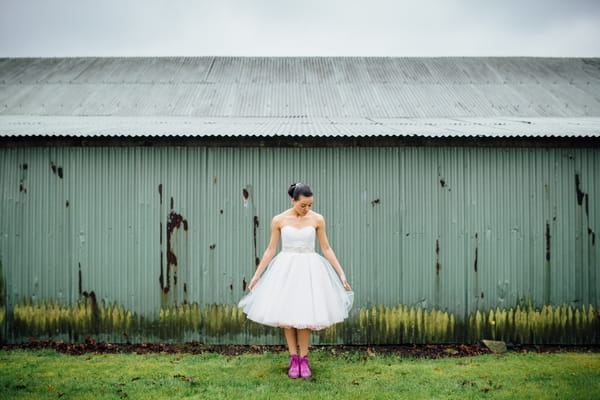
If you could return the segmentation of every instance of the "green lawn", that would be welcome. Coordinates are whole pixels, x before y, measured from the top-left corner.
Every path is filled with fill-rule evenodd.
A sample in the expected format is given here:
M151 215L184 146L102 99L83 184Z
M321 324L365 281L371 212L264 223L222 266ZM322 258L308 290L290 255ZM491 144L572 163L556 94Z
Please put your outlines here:
M567 352L551 354L521 353L492 354L463 358L425 359L403 358L393 355L368 355L356 352L335 353L325 348L311 353L314 378L307 380L287 378L286 370L288 359L286 353L245 354L237 356L228 356L212 353L198 355L174 354L87 354L80 356L65 355L52 350L20 350L0 351L0 399L35 399L39 398L82 399L151 399L158 398L231 399L457 399L550 399L600 399L600 354Z

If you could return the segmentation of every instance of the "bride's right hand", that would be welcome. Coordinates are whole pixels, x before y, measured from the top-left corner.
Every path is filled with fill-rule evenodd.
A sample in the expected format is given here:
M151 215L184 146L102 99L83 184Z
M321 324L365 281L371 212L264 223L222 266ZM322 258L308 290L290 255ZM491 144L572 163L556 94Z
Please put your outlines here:
M347 291L352 291L352 289L350 285L349 284L346 279L342 279L342 284Z

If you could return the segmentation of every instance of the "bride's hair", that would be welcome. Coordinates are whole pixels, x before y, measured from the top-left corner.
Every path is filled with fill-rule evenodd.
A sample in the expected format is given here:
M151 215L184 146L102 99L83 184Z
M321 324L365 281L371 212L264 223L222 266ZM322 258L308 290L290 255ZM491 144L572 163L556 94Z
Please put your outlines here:
M295 200L298 200L301 194L302 195L306 197L310 197L314 195L311 189L308 185L301 183L295 183L291 185L290 185L288 189L288 192L289 196Z

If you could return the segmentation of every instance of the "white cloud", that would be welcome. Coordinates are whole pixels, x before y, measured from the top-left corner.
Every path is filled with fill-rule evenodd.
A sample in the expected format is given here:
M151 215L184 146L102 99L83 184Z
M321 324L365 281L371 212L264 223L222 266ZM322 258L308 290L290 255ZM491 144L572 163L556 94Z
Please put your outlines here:
M543 56L600 56L600 1L594 0L507 0L503 1L465 0L371 0L367 2L334 0L291 2L272 0L170 0L18 0L0 0L0 56L141 56L164 55L288 55L443 56L503 56L520 55Z

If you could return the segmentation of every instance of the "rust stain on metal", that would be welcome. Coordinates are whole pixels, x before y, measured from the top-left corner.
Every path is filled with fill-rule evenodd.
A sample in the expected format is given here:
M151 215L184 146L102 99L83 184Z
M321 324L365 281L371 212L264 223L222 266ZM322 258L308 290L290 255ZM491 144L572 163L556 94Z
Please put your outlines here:
M545 235L546 241L546 263L545 286L545 302L548 303L550 302L551 294L551 261L550 263L551 257L551 239L550 226L548 222L546 224L546 231Z
M579 174L575 174L575 182L576 188L577 202L579 206L582 206L585 194L581 189L580 178Z
M159 283L162 291L163 289L163 292L165 287L164 283L164 279L163 268L162 269L163 263L163 256L162 251L160 256L161 266L159 278Z
M436 240L436 246L435 250L436 256L436 275L439 276L441 268L441 265L439 260L440 248L439 242L439 238L437 239Z
M79 261L78 266L78 291L80 296L82 296L82 275L81 268L81 264Z
M59 166L58 166L52 161L50 161L50 168L51 168L53 173L59 177L61 179L63 179L63 167ZM24 169L26 169L25 167Z
M163 225L161 220L160 225L160 271L159 282L162 290L163 288L164 290L164 282L163 269L164 263L163 242Z
M171 276L171 268L173 268L173 279L174 285L177 285L177 267L178 263L177 256L173 250L172 243L172 236L176 229L183 228L186 232L188 229L188 221L179 214L173 211L169 212L169 218L167 224L167 266L166 271L167 281L165 285L163 280L162 288L164 293L168 293L170 289L169 277ZM173 204L173 199L171 196L171 204ZM162 268L161 273L162 275Z
M79 261L78 266L78 287L79 295L83 297L87 300L90 299L91 303L92 319L92 327L96 333L99 327L99 312L97 300L96 295L94 291L87 292L82 290L82 277L81 264Z
M27 193L27 189L25 186L25 181L27 176L27 172L26 172L28 167L26 163L20 165L23 171L21 172L21 176L19 186L19 192L23 193Z
M474 265L474 271L477 272L478 272L478 233L475 234L476 244L475 250Z
M159 232L160 254L160 268L159 283L160 287L164 292L165 285L163 269L164 271L164 263L163 240L163 228L162 217L163 199L162 195L163 185L159 183L158 187L160 208L159 215Z
M90 291L90 292L85 291L82 293L86 301L86 303L89 298L91 302L92 320L92 327L96 333L99 327L99 312L97 300L96 295L94 291Z
M255 260L255 264L258 268L258 266L260 262L258 255L257 244L257 232L259 225L259 221L258 216L255 215L253 218L253 240L254 250Z
M545 233L546 241L546 260L548 264L550 261L550 254L551 256L550 248L551 238L550 231L550 227L549 223L546 223L546 235Z

